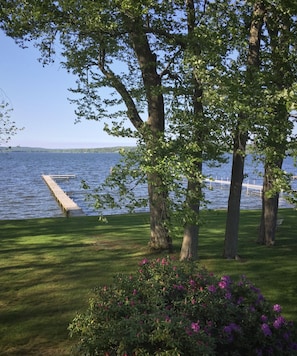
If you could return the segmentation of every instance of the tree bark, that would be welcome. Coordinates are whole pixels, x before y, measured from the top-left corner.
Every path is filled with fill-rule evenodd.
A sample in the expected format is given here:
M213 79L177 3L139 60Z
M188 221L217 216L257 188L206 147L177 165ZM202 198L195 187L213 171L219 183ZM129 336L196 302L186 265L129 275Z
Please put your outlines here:
M223 255L225 258L236 259L238 256L238 237L239 231L240 209L242 186L244 175L244 159L246 147L246 143L248 138L248 131L244 129L245 125L245 113L239 114L239 119L234 136L233 147L232 171L228 204ZM252 19L249 31L249 47L247 61L246 81L250 87L252 86L254 71L258 69L259 63L260 43L260 39L263 23L263 19L265 10L262 2L257 2L254 6L252 15Z
M201 182L198 181L197 176L197 172L202 173L202 149L197 154L196 160L191 168L192 173L187 177L188 181L187 186L187 198L186 202L188 207L191 209L193 216L190 222L185 225L184 229L182 245L180 255L180 260L194 260L198 259L199 224L198 219L202 194L202 187ZM203 147L203 142L205 135L205 130L203 127L203 114L202 95L203 93L201 84L194 69L192 74L193 90L192 100L193 104L193 115L195 118L197 123L193 126L192 138L194 142L199 142ZM200 56L200 48L198 42L193 40L196 23L195 16L195 6L193 0L186 0L186 5L188 29L188 39L193 52L196 56Z
M182 245L180 253L180 260L198 260L198 252L199 230L199 225L197 221L197 218L199 214L201 194L201 190L202 188L200 183L196 181L192 181L188 180L187 187L187 191L190 196L194 195L188 199L187 203L193 213L193 219L196 222L189 223L185 225L184 229ZM202 171L202 164L197 165L197 170Z
M262 212L258 238L257 242L269 246L274 245L276 234L279 193L280 187L276 186L276 172L281 172L284 157L285 157L288 144L288 136L292 130L289 120L289 113L286 103L282 98L278 98L278 93L283 91L284 88L290 88L295 79L292 75L291 71L290 52L290 43L289 39L291 24L290 14L286 13L282 13L276 8L272 6L270 15L267 19L267 29L270 37L271 55L271 77L272 89L276 91L275 100L273 111L274 113L267 125L268 129L266 145L266 153L264 169L263 189L262 196Z
M275 241L276 230L277 224L277 218L279 198L279 193L275 193L271 197L269 193L273 188L273 184L274 178L272 171L272 167L271 163L265 164L263 185L262 198L262 209L261 220L259 229L259 233L257 242L261 244L269 246L274 245ZM277 168L281 169L283 160L279 160L277 164Z
M157 58L151 49L147 37L143 28L143 24L141 18L133 19L126 17L127 25L130 30L129 36L141 70L148 108L148 114L147 125L143 125L141 129L148 150L152 152L150 163L151 165L151 172L147 174L148 182L148 189L150 213L150 225L151 235L149 245L151 249L158 250L172 250L172 241L165 223L168 217L167 207L168 193L166 188L163 183L162 174L155 169L157 161L161 159L160 154L156 148L163 137L165 128L165 119L163 94L161 88L161 78L157 71Z
M238 256L238 237L240 214L240 205L242 188L242 184L244 177L244 169L245 153L247 137L247 133L242 133L239 128L235 135L234 140L234 144L232 166L232 170L229 195L225 235L224 248L223 257L230 259L236 259Z
M151 250L168 250L168 252L172 252L172 241L168 233L165 223L168 219L167 208L166 201L167 203L167 192L166 187L163 186L161 178L158 174L153 173L148 175L148 190L149 196L150 218L150 228L151 234L150 239L149 246Z

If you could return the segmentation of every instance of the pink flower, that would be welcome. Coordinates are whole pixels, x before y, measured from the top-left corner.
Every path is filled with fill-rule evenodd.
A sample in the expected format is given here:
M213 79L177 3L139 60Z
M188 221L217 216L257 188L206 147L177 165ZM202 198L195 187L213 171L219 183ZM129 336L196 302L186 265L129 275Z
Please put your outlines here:
M193 322L191 325L191 330L192 328L193 332L198 333L200 329L199 323L198 322L196 323Z
M218 284L221 289L224 289L228 287L228 286L231 282L230 277L228 276L223 276L222 275L221 280Z
M149 260L146 258L144 258L140 263L140 265L144 265L149 263Z
M161 263L163 265L168 265L168 262L166 258L162 258Z
M221 289L223 289L227 288L228 284L228 280L223 277L222 277L220 282L218 284Z

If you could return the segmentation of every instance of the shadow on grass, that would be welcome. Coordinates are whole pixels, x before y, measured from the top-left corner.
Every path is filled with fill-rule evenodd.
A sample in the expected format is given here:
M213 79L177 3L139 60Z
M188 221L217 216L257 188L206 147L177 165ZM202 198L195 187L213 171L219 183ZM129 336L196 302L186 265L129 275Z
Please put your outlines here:
M89 217L66 219L57 218L53 219L37 219L13 221L1 221L0 281L1 285L0 302L1 316L0 335L0 355L66 355L70 353L70 342L68 338L67 327L77 311L81 310L86 307L90 290L101 283L109 283L118 271L127 272L134 270L142 255L146 255L149 232L147 224L147 215L130 216L116 216L111 218L109 224L99 224L97 218Z
M62 356L71 354L70 349L71 343L68 337L67 328L77 311L85 310L91 290L96 286L110 283L117 272L130 273L135 271L140 260L145 256L149 256L147 245L149 238L148 214L110 216L108 224L100 224L96 217L88 217L20 220L14 221L0 221L1 236L0 265L0 282L1 286L0 299L1 318L0 331L0 354L9 356L16 355L43 355ZM284 222L277 232L276 246L269 248L255 244L260 216L260 211L242 212L240 227L239 253L244 259L240 262L221 259L223 248L226 211L207 211L203 213L205 224L201 229L199 248L200 264L205 266L210 270L221 275L228 274L234 278L244 274L262 291L265 297L273 302L283 305L285 317L297 321L297 293L295 280L297 251L296 236L296 212L292 210L285 210L280 212L284 217ZM181 240L173 242L179 251Z

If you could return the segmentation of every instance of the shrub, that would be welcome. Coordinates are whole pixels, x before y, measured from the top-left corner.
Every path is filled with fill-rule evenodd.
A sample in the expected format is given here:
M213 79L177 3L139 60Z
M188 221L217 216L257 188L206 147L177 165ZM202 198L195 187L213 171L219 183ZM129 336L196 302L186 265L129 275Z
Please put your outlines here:
M217 277L192 262L181 262L166 258L150 261L143 259L136 274L130 275L118 275L112 285L101 287L96 290L86 313L77 315L69 327L70 335L78 339L76 353L80 355L103 355L107 356L120 355L156 355L160 356L167 355L173 356L182 355L293 355L297 353L293 325L281 315L281 308L278 304L272 305L267 302L257 288L243 276L238 282L233 281L227 276Z

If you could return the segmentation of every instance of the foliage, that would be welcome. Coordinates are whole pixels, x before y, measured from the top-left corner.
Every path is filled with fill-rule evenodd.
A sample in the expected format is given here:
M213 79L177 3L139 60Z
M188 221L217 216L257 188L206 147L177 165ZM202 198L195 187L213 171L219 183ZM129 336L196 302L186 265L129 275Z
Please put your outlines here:
M14 122L10 120L10 116L12 109L9 103L4 99L0 99L0 147L2 143L7 143L11 138L11 137L15 135L19 129L15 126L15 122Z
M77 352L80 355L189 355L290 355L297 354L297 345L294 341L294 326L281 315L281 308L278 304L272 305L268 303L257 288L243 276L236 283L228 276L217 277L192 262L182 263L169 258L160 258L150 261L145 258L140 262L138 271L130 275L119 274L111 285L98 288L94 291L94 296L90 301L88 310L83 314L78 314L69 326L71 337L78 337Z

